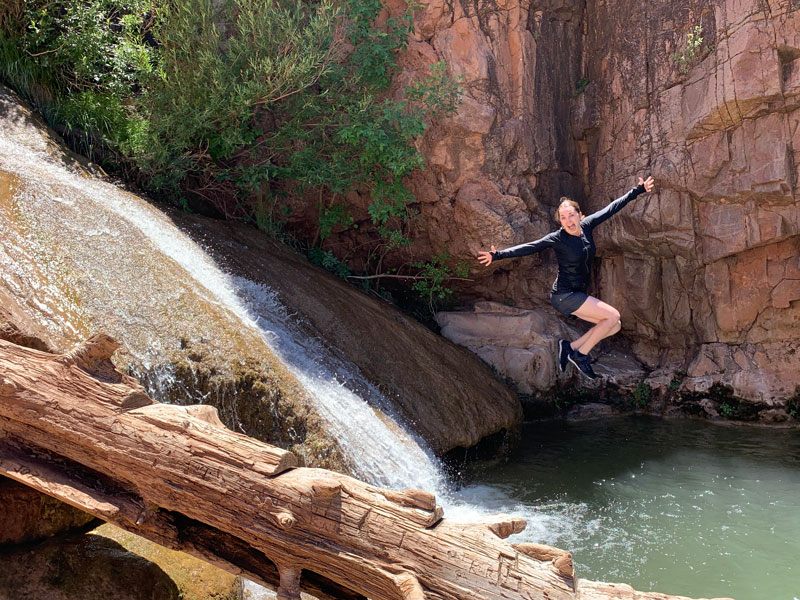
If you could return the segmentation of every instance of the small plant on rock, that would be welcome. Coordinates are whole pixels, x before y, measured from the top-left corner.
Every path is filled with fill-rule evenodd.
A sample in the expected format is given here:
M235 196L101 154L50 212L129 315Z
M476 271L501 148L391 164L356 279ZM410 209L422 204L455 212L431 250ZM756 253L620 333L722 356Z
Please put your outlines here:
M719 407L718 413L729 420L734 417L736 413L736 409L733 405L726 402L723 402Z
M649 385L643 381L637 384L632 393L633 403L636 408L643 408L648 405L651 398L652 391Z
M571 97L575 98L579 97L583 93L590 82L589 78L583 77L576 83L574 92L571 95Z
M800 418L800 385L795 390L795 391L792 397L788 399L786 403L786 407L787 411L791 417L796 419Z
M673 376L668 385L668 391L674 392L678 390L686 376L686 372L680 370L676 370L673 372Z
M687 35L687 39L685 45L674 54L674 61L678 69L682 75L686 75L693 65L700 61L705 53L701 48L703 41L703 29L701 25L696 25Z
M733 389L729 386L718 383L711 386L708 391L708 395L719 405L717 409L720 415L727 419L742 421L753 420L756 416L761 407L757 402L750 402L733 394Z

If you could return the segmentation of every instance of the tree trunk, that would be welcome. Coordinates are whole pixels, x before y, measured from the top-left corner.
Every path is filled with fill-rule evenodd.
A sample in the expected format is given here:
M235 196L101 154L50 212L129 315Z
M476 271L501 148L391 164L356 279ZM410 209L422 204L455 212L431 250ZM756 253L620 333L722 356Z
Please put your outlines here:
M528 545L513 546L500 539L523 528L524 520L503 518L476 524L458 524L445 521L433 495L422 490L390 491L330 471L297 467L295 455L223 428L214 408L202 406L185 407L153 403L136 381L117 372L109 358L118 345L106 336L98 334L66 355L54 355L0 341L0 473L165 546L189 552L233 572L278 589L279 599L298 600L301 589L323 599L423 600L576 599L571 564L566 553Z

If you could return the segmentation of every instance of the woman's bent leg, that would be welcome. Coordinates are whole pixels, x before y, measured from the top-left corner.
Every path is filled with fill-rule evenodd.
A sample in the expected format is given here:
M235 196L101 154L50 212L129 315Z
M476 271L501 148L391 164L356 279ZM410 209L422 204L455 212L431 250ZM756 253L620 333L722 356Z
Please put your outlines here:
M590 295L585 302L572 314L584 320L595 323L585 334L572 343L572 348L585 355L601 340L618 332L621 328L619 311L610 305Z
M587 340L590 334L591 330L592 329L588 329L582 336L571 342L570 349L577 349L581 347ZM595 324L599 322L597 320L583 319Z

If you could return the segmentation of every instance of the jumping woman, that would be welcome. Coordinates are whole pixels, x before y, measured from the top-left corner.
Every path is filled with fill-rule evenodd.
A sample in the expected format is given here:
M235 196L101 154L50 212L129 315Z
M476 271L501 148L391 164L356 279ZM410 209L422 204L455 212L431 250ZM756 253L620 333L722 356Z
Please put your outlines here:
M568 361L574 364L582 374L590 379L596 379L588 354L599 341L618 332L621 328L619 310L586 293L590 279L590 266L597 250L592 236L594 228L618 212L640 194L652 192L655 183L651 176L645 180L640 177L637 186L599 211L585 218L577 202L562 196L556 215L562 227L538 240L499 251L492 245L489 251L478 252L478 261L486 267L496 260L517 257L536 253L548 248L554 248L558 264L558 274L550 293L551 304L561 314L572 315L594 324L585 334L573 341L559 340L558 349L558 365L561 372L565 369Z

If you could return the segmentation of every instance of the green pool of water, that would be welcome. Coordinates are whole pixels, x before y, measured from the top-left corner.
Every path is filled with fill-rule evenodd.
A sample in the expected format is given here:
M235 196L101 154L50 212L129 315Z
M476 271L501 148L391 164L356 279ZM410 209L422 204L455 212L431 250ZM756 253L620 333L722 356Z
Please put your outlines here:
M732 597L738 600L800 600L800 431L721 426L691 421L666 421L648 418L621 418L606 421L530 424L524 429L522 446L506 464L473 469L468 476L469 484L459 493L464 500L488 508L521 514L529 520L528 530L509 541L537 541L572 550L579 578L628 583L640 590L698 597Z

